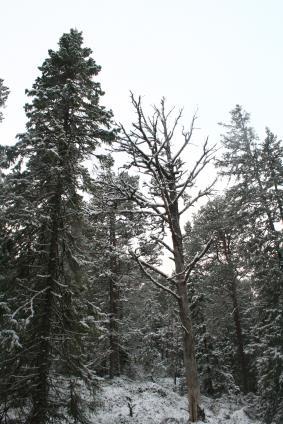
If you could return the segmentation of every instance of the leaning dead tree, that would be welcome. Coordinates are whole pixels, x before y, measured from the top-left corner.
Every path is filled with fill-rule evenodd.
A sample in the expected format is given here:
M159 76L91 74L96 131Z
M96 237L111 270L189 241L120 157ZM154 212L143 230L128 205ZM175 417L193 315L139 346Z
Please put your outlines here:
M117 144L117 150L127 153L130 159L127 168L134 167L136 171L144 175L143 190L139 191L125 181L123 188L124 194L135 201L139 208L141 213L151 214L163 231L157 235L152 236L162 249L166 249L172 258L174 265L174 271L172 275L167 274L145 259L142 252L137 249L132 255L145 275L158 287L171 294L177 301L179 308L179 315L183 331L183 343L185 374L188 392L190 418L193 423L203 417L200 402L200 390L195 353L194 340L187 288L187 284L191 273L197 263L205 254L209 248L211 241L189 262L184 259L183 240L181 225L181 216L201 198L211 193L214 181L203 189L196 190L196 181L200 174L213 157L214 147L209 147L207 138L204 143L198 157L191 168L187 170L183 159L190 144L195 127L196 116L193 117L189 131L182 131L181 142L175 139L179 122L182 115L182 111L173 117L173 109L167 113L164 99L161 100L160 107L154 107L152 116L147 117L144 112L140 98L136 99L132 94L131 99L136 115L136 121L133 125L132 130L128 131L122 126L120 138ZM164 240L165 234L170 236L170 243Z

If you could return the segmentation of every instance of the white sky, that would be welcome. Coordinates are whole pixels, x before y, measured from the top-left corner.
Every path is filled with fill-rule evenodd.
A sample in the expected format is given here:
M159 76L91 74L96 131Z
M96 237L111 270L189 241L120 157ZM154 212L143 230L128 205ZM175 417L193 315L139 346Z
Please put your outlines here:
M129 90L145 96L145 103L157 103L162 95L166 96L169 103L185 107L185 117L189 120L193 111L199 109L199 126L216 142L219 130L216 122L227 121L229 111L239 102L252 114L252 121L257 131L262 134L266 125L281 137L283 133L282 108L283 90L283 48L283 4L282 0L88 0L8 0L1 3L0 48L0 76L10 88L11 93L5 113L5 119L0 128L0 144L13 144L15 134L24 130L25 116L22 108L26 100L24 93L25 88L30 88L38 72L37 68L47 56L48 48L56 49L59 37L73 27L83 31L86 46L93 48L93 57L102 67L99 79L106 94L102 102L113 110L117 121L127 122L130 118Z
M13 144L17 133L24 131L25 117L23 106L26 101L24 90L31 87L38 72L37 68L47 56L48 48L57 49L57 43L61 35L72 27L83 31L86 46L93 50L93 56L102 69L98 78L106 92L103 103L114 111L115 119L124 123L131 121L131 109L129 99L129 90L142 95L146 104L158 103L160 97L165 96L170 104L185 108L185 117L189 125L192 114L198 107L200 137L209 135L212 143L219 141L219 121L227 121L229 111L238 103L251 113L253 125L259 134L263 135L265 126L269 126L281 138L283 134L282 105L283 97L283 0L98 0L7 0L1 2L0 49L0 77L4 79L11 92L5 113L5 120L0 126L0 144Z

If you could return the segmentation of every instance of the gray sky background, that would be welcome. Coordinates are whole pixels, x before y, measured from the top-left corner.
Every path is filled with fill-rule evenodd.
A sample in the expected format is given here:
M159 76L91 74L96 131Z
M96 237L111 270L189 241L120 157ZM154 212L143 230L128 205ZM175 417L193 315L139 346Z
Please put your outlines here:
M59 37L73 26L83 31L86 46L92 47L94 59L103 67L99 79L106 94L102 102L113 110L117 121L129 122L131 118L129 96L129 90L143 95L146 104L157 103L161 96L165 96L170 104L184 107L187 124L193 112L198 107L199 120L198 124L202 129L203 134L209 134L212 141L217 141L219 132L217 122L228 120L228 113L237 102L252 114L252 121L258 133L263 134L266 125L281 137L283 133L282 108L283 90L283 53L282 49L283 35L283 2L279 0L104 0L48 0L10 0L1 2L0 52L1 63L0 76L10 88L11 92L5 114L5 119L0 128L0 144L13 144L15 134L24 130L25 118L23 107L26 100L24 89L30 88L38 72L37 68L47 56L48 48L56 49Z

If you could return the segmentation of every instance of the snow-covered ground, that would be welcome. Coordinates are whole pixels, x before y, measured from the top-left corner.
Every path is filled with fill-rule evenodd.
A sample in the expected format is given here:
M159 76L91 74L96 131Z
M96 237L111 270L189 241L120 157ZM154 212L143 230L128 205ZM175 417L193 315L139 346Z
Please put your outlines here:
M187 423L187 404L186 397L180 395L174 391L174 387L171 380L167 379L163 379L155 383L151 382L135 382L122 378L118 378L110 382L104 382L99 397L99 403L96 413L93 417L93 424L160 424ZM258 420L249 418L248 405L239 399L213 399L204 397L203 401L206 417L206 423L213 424L262 424ZM133 416L129 416L131 411Z

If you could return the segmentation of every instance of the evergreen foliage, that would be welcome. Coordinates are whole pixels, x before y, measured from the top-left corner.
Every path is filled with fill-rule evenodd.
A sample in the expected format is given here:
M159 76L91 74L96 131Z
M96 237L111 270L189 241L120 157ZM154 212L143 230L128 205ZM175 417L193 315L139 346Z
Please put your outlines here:
M238 105L231 113L231 121L228 125L224 125L227 131L223 138L223 143L226 150L219 165L225 174L235 179L231 192L235 207L240 211L242 223L242 266L249 277L254 294L253 315L255 321L250 336L249 352L256 357L256 365L258 392L260 394L266 423L279 423L282 417L282 409L283 387L282 383L283 361L283 322L282 318L283 292L282 254L279 241L282 236L276 227L282 219L282 180L283 174L282 151L282 143L268 128L263 142L259 141L250 125L250 116Z
M103 93L98 82L93 80L100 68L90 56L91 50L82 46L82 35L74 29L60 38L58 51L49 50L49 56L40 68L41 74L27 93L33 101L25 107L28 120L26 132L18 136L19 140L15 146L6 150L7 156L13 163L13 167L7 178L7 185L1 193L1 203L4 207L3 243L15 251L9 265L14 271L7 290L2 292L9 301L9 307L4 315L15 321L15 326L21 326L21 333L13 335L19 341L15 349L6 351L7 358L4 364L4 377L1 381L1 409L8 409L13 403L12 399L23 398L24 413L29 423L68 422L86 422L85 411L79 409L81 393L76 389L76 381L80 378L87 386L93 383L94 371L88 368L85 346L90 333L86 320L87 307L84 297L86 287L84 267L83 227L84 211L80 190L87 191L90 185L90 176L83 162L90 157L101 142L111 142L115 133L109 129L112 115L98 103ZM17 377L12 371L17 368Z
M0 108L4 107L5 104L9 94L9 90L8 87L5 86L4 83L3 79L0 78ZM3 119L3 115L1 111L0 114L0 123Z
M195 127L195 115L188 131L182 131L181 142L177 135L182 112L175 114L166 110L164 98L149 118L145 113L140 98L130 97L137 118L128 132L121 124L119 132L113 128L112 113L99 103L103 92L96 78L101 69L91 56L91 50L83 46L82 33L72 29L60 38L58 50L51 50L40 68L40 74L31 89L25 92L31 101L25 107L27 119L26 130L13 146L0 145L0 423L10 424L91 423L99 380L124 376L134 379L146 378L154 382L159 377L169 377L181 384L183 393L188 390L191 420L205 419L201 404L200 392L212 397L252 392L258 396L262 418L266 424L281 424L283 415L283 160L283 142L267 127L263 141L259 139L250 123L250 116L239 104L231 111L229 123L222 124L222 155L215 165L228 188L213 198L213 181L201 189L197 184L198 176L214 158L215 150L205 141L200 155L189 170L185 166L184 151L190 146ZM210 198L184 226L187 211L205 196ZM9 90L0 78L0 110L5 106ZM99 161L95 178L90 172L89 160ZM114 160L117 152L126 163L117 170ZM114 142L113 157L103 150L103 144L109 146ZM165 271L161 264L171 260L175 269ZM133 415L132 399L127 397L129 412Z
M227 194L224 198L218 197L206 204L195 217L192 228L187 225L186 230L186 254L190 256L198 249L198 245L213 235L214 239L208 255L196 272L192 276L190 283L190 289L194 298L193 309L194 323L200 327L197 332L200 363L204 368L201 372L205 374L207 383L207 390L215 394L237 391L239 385L244 392L249 389L249 378L247 358L245 351L246 340L249 323L247 318L249 307L248 302L250 286L246 283L239 259L238 247L241 242L241 229L238 225L238 217L233 214L233 206Z

